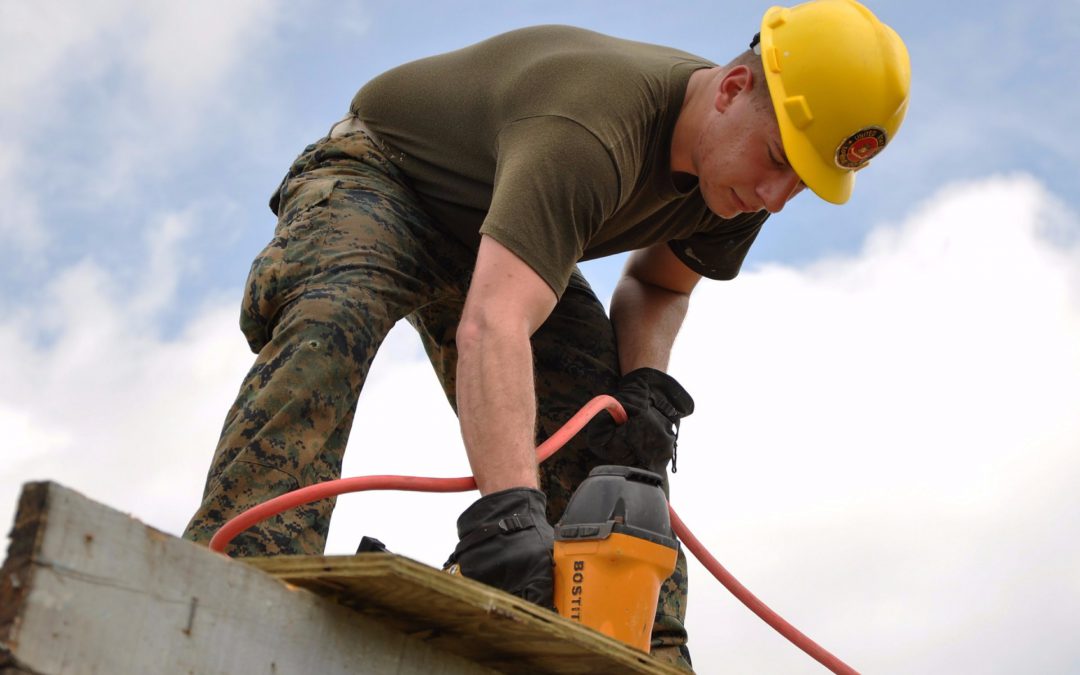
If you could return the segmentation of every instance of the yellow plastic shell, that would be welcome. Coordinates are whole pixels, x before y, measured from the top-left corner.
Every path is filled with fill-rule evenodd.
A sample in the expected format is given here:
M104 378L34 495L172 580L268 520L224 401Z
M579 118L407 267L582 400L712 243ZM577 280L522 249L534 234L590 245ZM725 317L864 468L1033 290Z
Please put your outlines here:
M660 585L673 573L676 564L677 550L633 536L612 532L606 539L556 541L554 547L555 569L554 582L555 604L560 615L589 627L648 653Z
M786 155L796 173L809 188L826 201L838 204L847 202L853 190L855 172L892 141L903 120L908 106L911 74L908 51L899 35L856 0L813 0L790 8L772 7L763 16L760 33L761 56Z

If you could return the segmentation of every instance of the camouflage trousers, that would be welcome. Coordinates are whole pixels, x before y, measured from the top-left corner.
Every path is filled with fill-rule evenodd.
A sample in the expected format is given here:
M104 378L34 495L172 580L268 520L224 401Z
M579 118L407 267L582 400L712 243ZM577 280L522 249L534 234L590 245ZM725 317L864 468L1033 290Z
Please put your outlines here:
M241 328L257 357L227 417L210 469L201 505L186 528L185 537L206 544L223 523L241 511L287 491L340 477L343 458L361 388L380 344L397 321L404 318L417 330L447 397L456 412L456 334L476 253L436 227L401 173L363 132L357 132L311 144L295 161L273 202L279 218L273 239L253 262L242 305ZM532 337L538 410L537 443L547 438L593 396L613 390L619 375L613 328L602 306L581 273L575 269L568 289L547 321ZM335 500L329 499L287 511L235 537L228 552L235 556L322 553ZM604 463L586 448L581 434L539 468L541 488L548 496L548 519L556 523L574 490L594 466ZM662 588L653 638L655 655L688 666L685 629L686 560L680 552L678 569Z

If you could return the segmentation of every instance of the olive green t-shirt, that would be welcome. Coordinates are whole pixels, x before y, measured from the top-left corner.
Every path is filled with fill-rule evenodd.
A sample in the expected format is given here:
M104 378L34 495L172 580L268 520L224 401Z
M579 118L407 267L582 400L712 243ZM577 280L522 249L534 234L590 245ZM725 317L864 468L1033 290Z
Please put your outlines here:
M561 297L575 263L665 241L689 268L711 278L730 279L736 274L767 213L747 214L727 221L710 213L690 176L679 187L670 169L671 138L691 73L715 65L702 58L669 48L619 39L572 27L542 26L509 32L460 50L405 64L376 77L356 94L351 109L375 133L391 161L407 175L427 210L445 230L475 249L482 234L491 236L530 265Z

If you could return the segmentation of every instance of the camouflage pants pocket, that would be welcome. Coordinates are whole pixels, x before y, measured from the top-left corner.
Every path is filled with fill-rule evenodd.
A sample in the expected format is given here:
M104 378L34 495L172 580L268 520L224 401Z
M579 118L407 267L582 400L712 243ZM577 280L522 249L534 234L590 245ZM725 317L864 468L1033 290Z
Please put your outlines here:
M327 211L318 209L329 200L338 181L332 178L321 178L314 180L285 180L281 190L283 196L282 211L273 238L256 257L252 264L247 278L241 310L241 329L253 352L258 353L270 339L273 324L284 305L299 293L304 281L311 273L310 263L318 258L319 228L329 216Z

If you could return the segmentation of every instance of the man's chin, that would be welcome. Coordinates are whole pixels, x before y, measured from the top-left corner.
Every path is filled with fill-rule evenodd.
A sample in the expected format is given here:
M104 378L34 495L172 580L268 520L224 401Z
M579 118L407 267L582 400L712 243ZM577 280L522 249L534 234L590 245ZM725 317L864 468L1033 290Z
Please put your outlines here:
M702 192L703 197L709 210L718 217L726 219L734 218L742 213L739 207L732 198L724 199L724 192L713 193L711 197ZM730 194L730 188L725 188Z
M709 203L707 203L709 210L718 217L726 219L731 219L741 214L741 211L729 204L724 204L716 205Z

